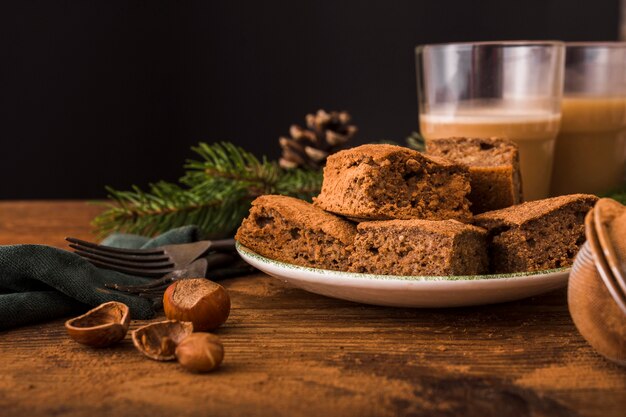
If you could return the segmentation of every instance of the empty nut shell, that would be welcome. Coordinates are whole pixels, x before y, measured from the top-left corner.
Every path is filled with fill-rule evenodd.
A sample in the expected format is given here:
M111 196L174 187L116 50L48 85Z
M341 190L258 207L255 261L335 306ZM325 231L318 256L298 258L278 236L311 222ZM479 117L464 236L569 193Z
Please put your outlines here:
M176 358L175 353L175 349L179 343L193 332L193 325L189 322L182 322L175 320L167 320L149 324L139 328L132 332L132 337L133 343L138 350L148 357L155 360L162 361L174 360Z
M97 307L78 317L66 321L65 326L70 337L79 343L94 347L105 347L113 344L123 339L127 333L130 321L130 314L128 306L119 302L107 302Z
M209 333L193 333L182 341L177 347L175 353L179 363L186 369L193 372L210 372L219 366L223 359L224 355L224 349L219 337Z

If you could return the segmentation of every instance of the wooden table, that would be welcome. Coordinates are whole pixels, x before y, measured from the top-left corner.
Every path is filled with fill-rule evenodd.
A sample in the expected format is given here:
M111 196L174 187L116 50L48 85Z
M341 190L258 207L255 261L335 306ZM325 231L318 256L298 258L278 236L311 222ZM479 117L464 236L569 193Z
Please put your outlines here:
M227 324L217 332L223 339L227 358L216 373L204 375L187 374L174 363L160 363L146 359L134 349L129 337L115 347L97 350L78 345L66 336L62 320L0 332L0 416L54 415L73 416L175 416L196 415L219 416L527 416L624 416L626 412L626 371L600 358L577 333L568 313L565 290L517 302L480 307L430 310L375 307L326 298L290 287L261 273L254 276L224 281L234 304ZM81 202L0 202L0 244L41 243L63 247L66 234L91 239L89 222L100 209ZM132 329L145 322L133 322Z

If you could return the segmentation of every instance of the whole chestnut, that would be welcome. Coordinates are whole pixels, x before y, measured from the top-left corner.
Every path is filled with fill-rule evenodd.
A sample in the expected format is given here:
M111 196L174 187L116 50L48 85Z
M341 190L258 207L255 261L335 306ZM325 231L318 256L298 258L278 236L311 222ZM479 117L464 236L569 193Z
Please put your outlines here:
M178 362L186 369L193 372L209 372L219 366L223 359L224 355L224 349L219 337L209 333L193 333L181 341L176 348L175 353Z
M171 320L175 320L192 322L195 331L203 331L212 330L223 324L228 318L230 311L230 298L224 287L212 281L202 278L190 278L177 281L170 285L164 293L163 306L166 317Z

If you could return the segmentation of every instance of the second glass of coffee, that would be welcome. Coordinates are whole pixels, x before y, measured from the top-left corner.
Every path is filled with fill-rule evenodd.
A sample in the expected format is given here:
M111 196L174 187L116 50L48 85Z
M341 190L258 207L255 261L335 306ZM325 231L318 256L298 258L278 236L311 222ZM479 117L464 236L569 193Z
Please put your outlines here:
M575 193L589 193L601 195L619 188L623 183L626 158L626 42L615 42L597 43L568 43L566 47L565 84L562 106L562 116L560 132L557 137L551 191L554 196Z

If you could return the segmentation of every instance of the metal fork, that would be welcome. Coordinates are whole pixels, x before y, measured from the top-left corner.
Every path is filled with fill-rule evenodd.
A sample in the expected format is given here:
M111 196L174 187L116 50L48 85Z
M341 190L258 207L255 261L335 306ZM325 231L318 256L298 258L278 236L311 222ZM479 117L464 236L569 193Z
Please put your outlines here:
M80 256L86 259L94 265L99 267L137 276L154 277L161 277L176 270L183 269L199 258L207 255L207 259L216 258L211 262L214 266L223 265L236 260L235 245L233 239L199 241L192 243L169 245L151 249L125 249L106 246L70 237L65 239L70 242L69 246Z
M196 277L204 277L208 267L208 263L206 258L199 258L184 268L169 273L162 278L154 280L148 284L123 286L118 284L105 284L106 288L136 295L140 297L152 300L154 310L158 310L162 308L162 300L163 294L168 285L175 280Z
M172 282L187 278L192 278L205 277L215 281L222 279L237 277L250 274L256 270L240 258L224 267L223 262L225 256L230 256L226 254L215 254L223 257L213 256L209 259L206 257L197 259L187 267L180 270L176 270L159 279L155 279L146 284L135 285L105 284L106 288L112 289L136 295L147 298L155 298L162 297L164 291Z

